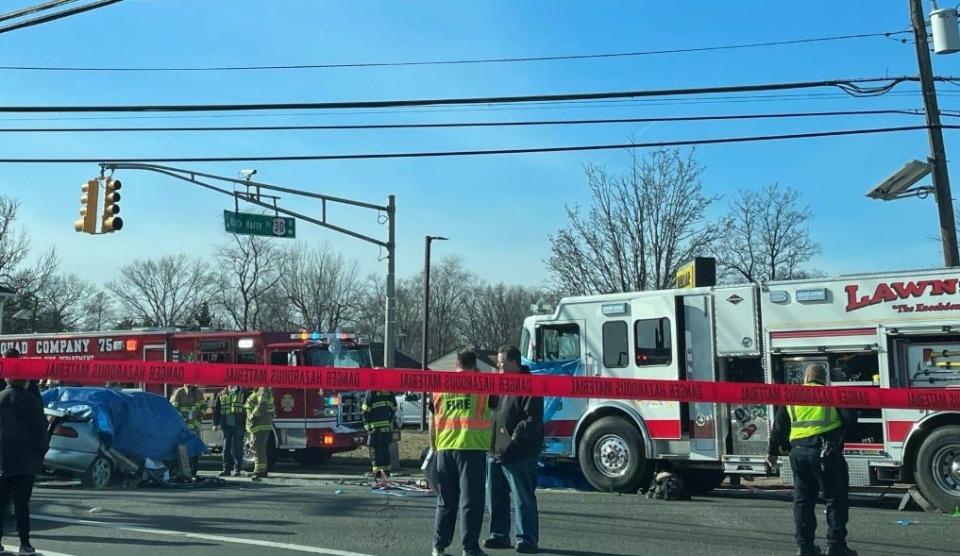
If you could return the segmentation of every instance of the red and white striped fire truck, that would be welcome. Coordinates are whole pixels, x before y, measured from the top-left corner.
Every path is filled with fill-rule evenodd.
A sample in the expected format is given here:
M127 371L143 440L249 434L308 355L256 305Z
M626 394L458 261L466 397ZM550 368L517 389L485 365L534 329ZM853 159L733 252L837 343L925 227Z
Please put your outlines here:
M17 335L0 335L0 352L11 347L18 349L23 357L36 358L171 361L179 361L345 367L372 367L369 342L355 335L344 334L214 331L189 332L161 329L120 331ZM323 463L334 453L352 450L362 445L365 439L360 415L361 393L300 389L275 389L276 417L268 454L271 464L279 454L287 452L302 463ZM212 415L208 411L201 433L203 440L216 451L221 447L220 435L212 430ZM169 397L179 384L122 385L139 388ZM201 385L211 409L213 397L224 385Z
M960 388L960 277L955 270L930 270L727 286L719 286L565 298L551 314L534 315L525 319L520 348L535 369L581 375L685 381L797 383L806 365L820 362L830 369L832 384L876 388ZM555 458L576 458L589 481L601 490L633 491L648 484L655 469L669 468L681 475L690 491L706 491L718 485L726 475L767 475L764 459L773 408L768 406L597 399L547 399L545 454ZM910 482L934 505L951 513L960 503L960 406L954 411L864 409L858 426L847 437L846 452L853 487ZM789 464L782 469L784 479L790 481Z

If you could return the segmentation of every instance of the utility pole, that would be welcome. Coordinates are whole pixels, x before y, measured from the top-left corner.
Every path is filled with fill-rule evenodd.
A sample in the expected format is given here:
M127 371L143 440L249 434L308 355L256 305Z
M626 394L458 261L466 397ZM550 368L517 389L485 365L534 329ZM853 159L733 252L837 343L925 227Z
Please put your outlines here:
M929 48L928 44L926 24L921 0L909 0L912 26L914 32L917 53L921 87L924 102L930 147L930 162L933 168L933 184L936 196L945 266L950 267L960 266L960 254L958 248L952 198L938 104Z
M444 241L448 239L440 236L425 236L425 248L423 282L423 322L422 333L421 366L421 370L427 370L428 366L429 350L429 328L430 306L430 280L431 258L431 243L435 240ZM421 393L420 416L420 430L422 431L426 429L427 392Z
M395 364L396 340L396 304L395 281L395 218L396 208L394 195L389 195L386 209L388 221L387 259L386 296L384 342L384 368L393 368Z

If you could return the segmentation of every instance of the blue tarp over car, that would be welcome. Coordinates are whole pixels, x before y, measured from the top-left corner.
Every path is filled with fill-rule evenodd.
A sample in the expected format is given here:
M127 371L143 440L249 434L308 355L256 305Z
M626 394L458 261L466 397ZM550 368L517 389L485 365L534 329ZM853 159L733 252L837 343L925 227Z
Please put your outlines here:
M208 451L207 447L197 435L188 429L178 412L164 397L146 392L122 392L106 388L72 387L51 388L42 394L45 407L80 415L89 413L95 428L104 444L130 458L148 458L158 461L176 460L177 445L186 445L189 456L193 457Z

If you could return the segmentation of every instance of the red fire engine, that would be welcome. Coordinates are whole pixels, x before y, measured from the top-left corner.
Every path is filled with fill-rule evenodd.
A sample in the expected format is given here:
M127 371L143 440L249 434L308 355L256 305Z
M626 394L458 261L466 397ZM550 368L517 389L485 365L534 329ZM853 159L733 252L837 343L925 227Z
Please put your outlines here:
M0 335L0 352L13 346L26 358L44 358L175 361L345 367L373 367L369 343L363 338L350 334L340 334L215 331L184 332L164 329L145 329L124 331L15 335ZM268 454L271 464L281 452L288 452L300 463L323 463L334 453L352 450L362 445L365 439L360 415L361 393L353 392L298 389L275 389L276 417ZM215 451L221 447L220 435L212 430L212 415L208 412L200 436ZM123 387L139 388L168 397L179 384L130 384ZM203 385L202 389L212 408L213 397L224 385Z

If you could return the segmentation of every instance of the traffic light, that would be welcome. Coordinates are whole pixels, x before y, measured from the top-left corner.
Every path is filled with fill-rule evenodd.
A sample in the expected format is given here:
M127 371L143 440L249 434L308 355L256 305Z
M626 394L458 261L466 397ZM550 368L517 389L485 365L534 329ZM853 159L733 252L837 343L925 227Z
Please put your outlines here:
M82 192L81 199L80 218L74 224L74 229L78 232L93 234L96 233L97 201L98 201L99 184L98 180L94 179L87 182L80 187Z
M119 191L121 188L121 182L111 177L105 178L104 192L103 212L101 218L101 233L110 233L122 229L123 225L123 220L118 215L120 212L119 202L121 198Z

